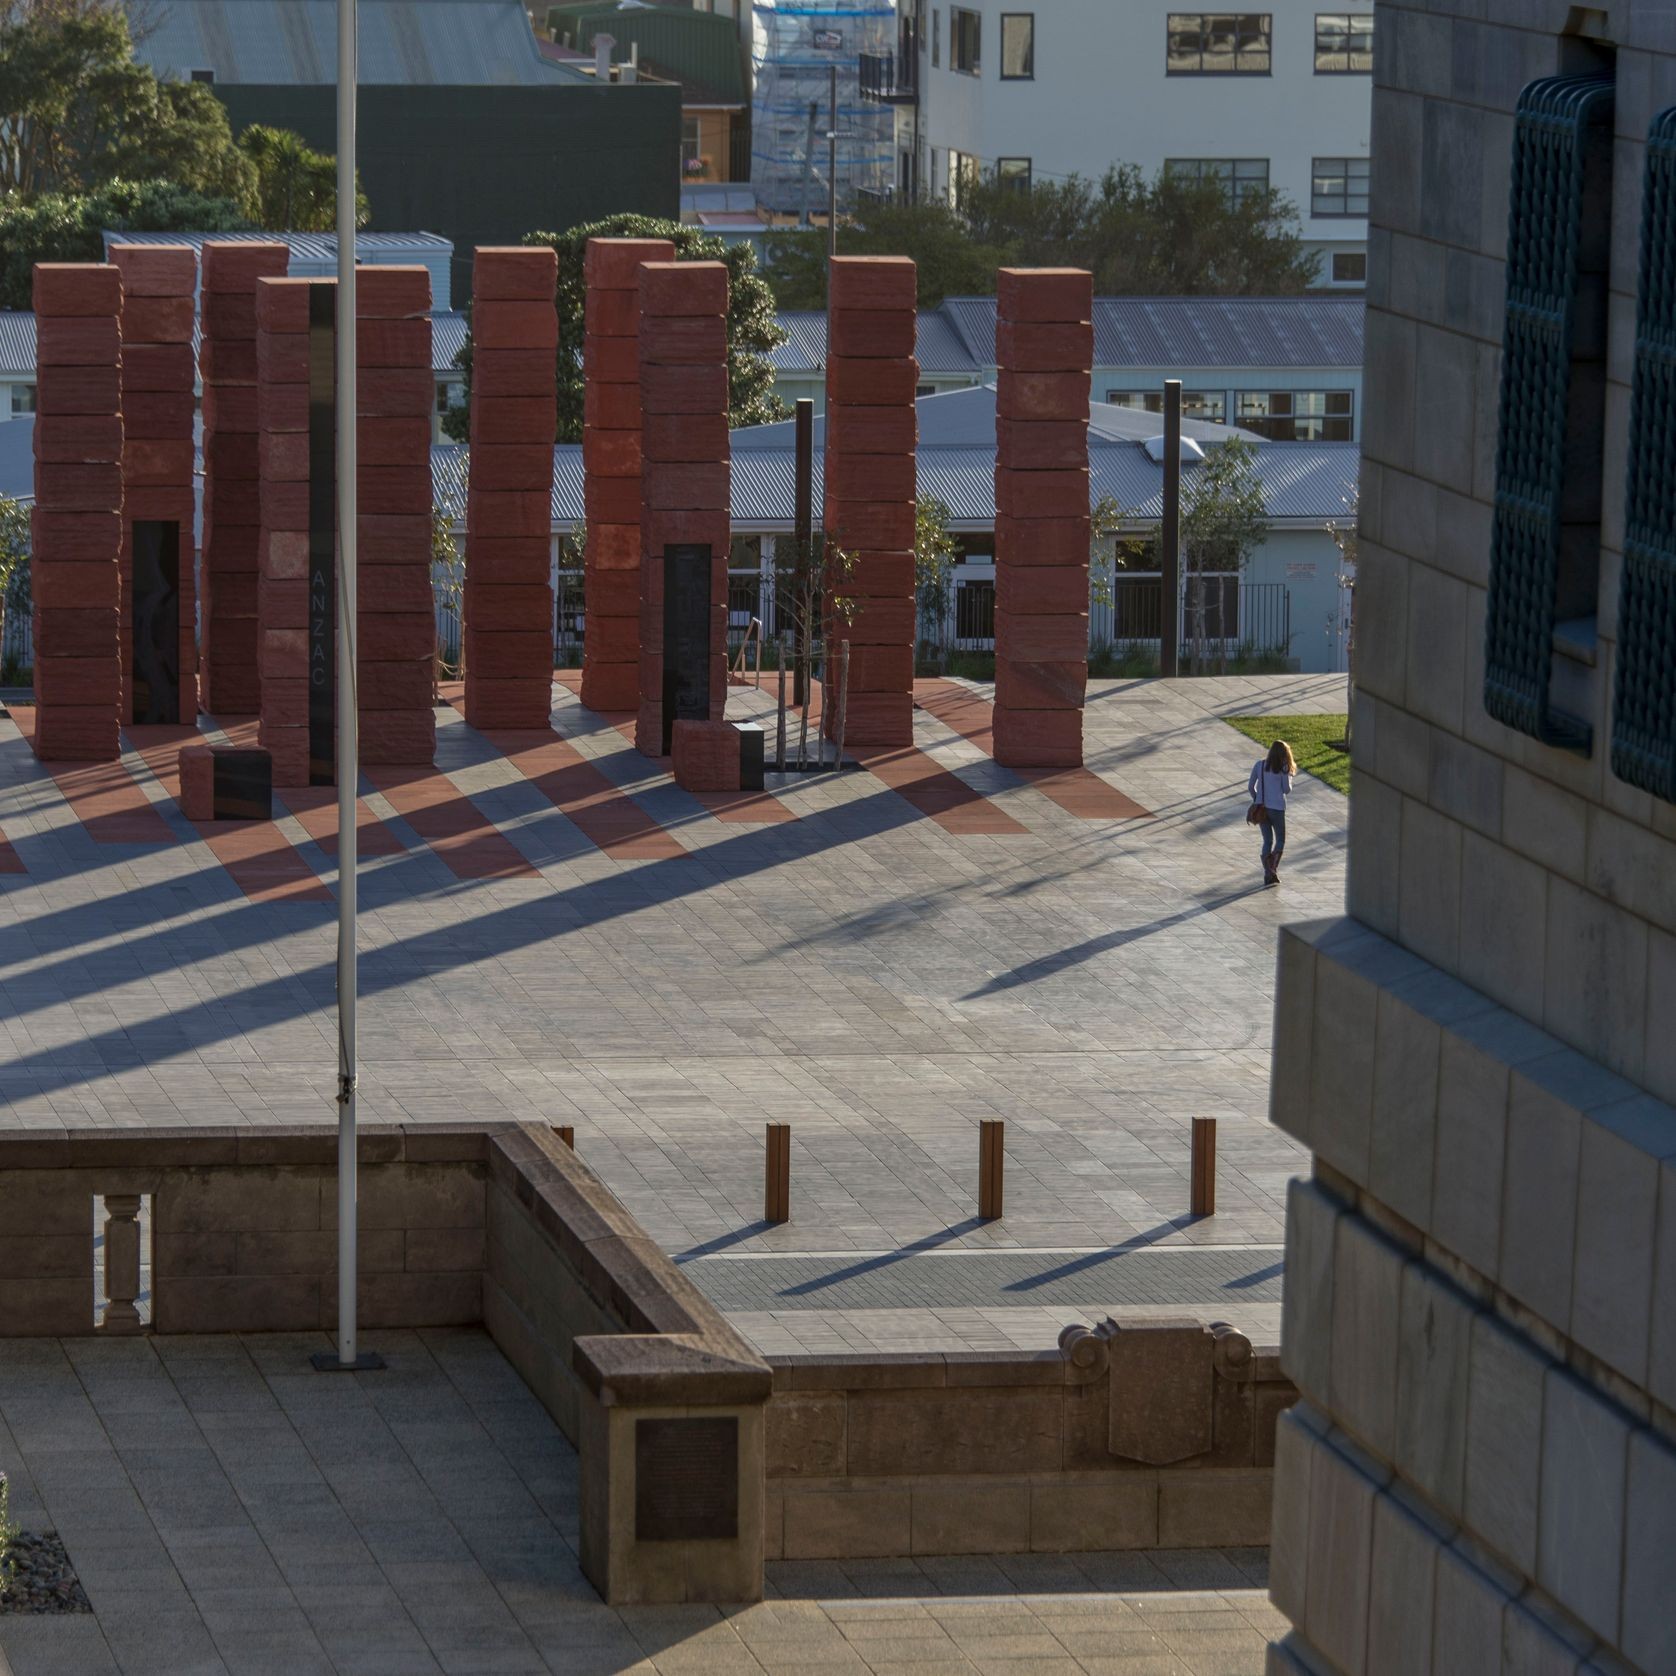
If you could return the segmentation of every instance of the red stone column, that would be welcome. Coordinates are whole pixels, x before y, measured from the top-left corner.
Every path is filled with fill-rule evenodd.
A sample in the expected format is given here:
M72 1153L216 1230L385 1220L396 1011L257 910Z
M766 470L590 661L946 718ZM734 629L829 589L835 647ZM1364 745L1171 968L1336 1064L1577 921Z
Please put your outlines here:
M177 713L156 719L194 726L197 712L194 453L195 412L193 339L197 260L191 245L112 245L108 255L122 276L122 403L124 430L124 507L119 630L123 721L136 720L132 689L133 656L132 525L137 520L174 521L179 527L178 620L177 655L179 701Z
M309 416L309 335L311 290L319 284L335 294L335 281L297 278L265 278L258 280L254 296L260 432L258 444L260 528L258 581L260 694L260 743L270 752L274 786L289 788L309 785L308 627L310 475Z
M122 294L120 273L110 264L42 264L33 267L33 304L37 322L37 415L33 431L35 503L32 516L34 683L37 707L33 749L42 760L113 760L120 755L119 561L123 504L120 317Z
M554 637L550 547L556 393L556 253L549 247L477 248L473 271L471 439L464 597L465 717L473 727L547 728L551 714Z
M431 359L430 280L427 268L416 266L357 267L358 408L358 668L360 759L367 764L426 766L435 755L435 713L432 700L436 636L430 553L430 423L436 394Z
M1001 270L998 276L996 532L996 693L993 719L995 760L1013 767L1079 767L1083 759L1082 713L1087 679L1090 515L1087 432L1093 347L1091 275L1083 270Z
M258 279L287 273L288 249L282 243L209 241L202 246L202 290L199 370L203 387L203 553L200 582L202 709L224 716L259 713L258 632L259 516L255 290Z
M829 653L841 637L851 641L845 739L853 744L912 745L915 620L914 543L917 427L914 404L918 373L915 346L917 300L915 263L899 257L838 257L832 262L829 294L824 526L828 538L856 560L840 590L858 603L853 620L828 625ZM836 702L825 707L828 731L836 727Z
M603 712L635 710L639 692L641 541L642 414L638 338L640 317L639 272L643 263L670 263L676 259L672 242L652 239L590 239L585 260L585 424L583 442L586 505L585 622L582 704Z
M663 684L665 547L672 544L701 543L710 547L709 720L722 720L726 701L727 562L731 530L729 413L726 326L728 275L725 263L669 261L641 265L639 357L643 419L641 488L640 671L636 747L648 757L666 754Z

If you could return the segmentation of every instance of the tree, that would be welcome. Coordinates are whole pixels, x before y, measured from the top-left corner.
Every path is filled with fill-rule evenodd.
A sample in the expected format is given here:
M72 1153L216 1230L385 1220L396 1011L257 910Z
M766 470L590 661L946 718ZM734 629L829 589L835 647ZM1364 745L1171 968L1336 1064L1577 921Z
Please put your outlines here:
M932 626L934 637L925 641L940 674L946 671L948 656L947 631L950 608L949 585L958 547L947 527L951 509L939 497L923 492L917 496L914 549L917 617Z
M127 14L108 0L0 0L0 195L25 197L93 192L119 179L164 178L180 187L244 202L254 180L250 164L234 145L225 109L207 85L164 82L135 59Z
M795 693L810 694L817 643L822 649L823 707L836 690L832 663L837 631L851 623L862 608L860 601L842 591L855 569L857 555L842 548L834 538L818 529L807 544L788 534L777 537L774 548L775 593L782 637L789 627L794 647ZM809 704L802 705L795 761L801 771L806 761ZM819 758L824 764L824 743Z
M0 495L0 647L3 647L7 605L15 581L27 568L31 550L31 522L29 507L15 498ZM0 1505L0 1543L4 1537L4 1508Z
M1348 621L1344 624L1347 685L1346 749L1351 745L1355 699L1355 665L1356 631L1355 603L1359 546L1359 480L1343 500L1348 516L1346 521L1330 520L1326 528L1339 553L1339 567L1336 580L1341 591L1348 596ZM1330 626L1329 633L1336 632L1335 624Z
M252 224L240 205L227 198L210 197L162 180L118 181L91 195L49 194L30 200L0 198L0 308L32 309L32 268L36 262L90 262L103 260L102 230L219 232L251 230Z
M993 294L997 267L1012 265L1089 268L1099 294L1158 295L1274 295L1301 292L1318 277L1319 258L1304 249L1297 212L1284 195L1270 189L1231 200L1224 183L1162 171L1149 180L1133 164L1110 167L1098 181L1076 176L1060 181L1039 181L1027 192L991 173L965 177L955 207L943 202L867 207L840 229L840 247L848 254L907 254L919 264L919 304L932 308L949 294ZM770 239L767 275L783 307L819 308L825 305L825 233L792 232Z
M1267 513L1253 445L1237 437L1208 450L1203 461L1183 471L1180 524L1183 571L1188 591L1187 624L1195 668L1204 655L1209 603L1205 581L1208 574L1243 573L1252 553L1268 539ZM1224 634L1214 637L1225 647Z
M865 215L840 227L840 250L846 255L908 255L916 261L919 305L936 307L946 296L993 293L995 269L1009 264L1012 244L989 244L975 238L962 216L941 200L912 204L881 204L867 208ZM827 300L827 233L823 230L784 230L768 239L765 275L782 309L825 309Z
M772 392L775 372L766 354L785 339L775 322L775 297L756 270L755 252L748 243L731 246L693 226L634 214L620 214L561 233L537 232L525 236L524 244L551 246L559 256L556 301L558 316L556 441L574 442L582 439L585 386L582 367L585 291L584 267L587 242L595 237L661 238L674 244L677 261L723 261L729 270L728 351L730 426L739 427L768 423L788 416L789 410ZM472 346L470 336L455 361L465 370L466 400L444 416L444 427L455 440L468 441Z
M252 215L259 226L267 230L329 232L335 230L337 209L336 156L310 148L301 136L291 131L255 124L239 135L238 148L251 165L253 179L249 202ZM370 218L370 209L357 175L356 226L365 226Z

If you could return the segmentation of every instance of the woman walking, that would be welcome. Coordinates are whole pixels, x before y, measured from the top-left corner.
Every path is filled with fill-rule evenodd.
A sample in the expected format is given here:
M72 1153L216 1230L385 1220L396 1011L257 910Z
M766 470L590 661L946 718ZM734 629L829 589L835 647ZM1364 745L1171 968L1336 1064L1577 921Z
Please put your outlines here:
M1286 825L1286 806L1296 772L1296 764L1290 745L1277 738L1264 758L1258 759L1251 772L1248 788L1263 834L1261 858L1267 886L1278 885L1280 862L1284 853Z

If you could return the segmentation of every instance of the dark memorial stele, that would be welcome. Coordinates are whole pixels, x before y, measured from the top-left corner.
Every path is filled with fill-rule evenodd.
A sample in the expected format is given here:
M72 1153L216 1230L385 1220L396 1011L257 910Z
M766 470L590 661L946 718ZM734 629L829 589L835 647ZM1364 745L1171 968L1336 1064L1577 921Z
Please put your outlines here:
M335 630L336 534L335 287L316 285L309 290L309 410L308 431L309 481L308 700L309 784L335 785Z
M187 719L180 714L179 643L180 526L177 520L134 520L131 524L132 577L130 654L131 724L176 724Z
M711 597L711 547L707 544L671 544L664 547L664 612L662 754L670 754L674 720L708 720L710 715Z
M734 1540L738 1534L738 1419L733 1417L642 1419L635 1422L635 1541Z
M217 820L272 820L272 774L270 753L264 749L233 749L222 747L215 751L213 759L213 817Z

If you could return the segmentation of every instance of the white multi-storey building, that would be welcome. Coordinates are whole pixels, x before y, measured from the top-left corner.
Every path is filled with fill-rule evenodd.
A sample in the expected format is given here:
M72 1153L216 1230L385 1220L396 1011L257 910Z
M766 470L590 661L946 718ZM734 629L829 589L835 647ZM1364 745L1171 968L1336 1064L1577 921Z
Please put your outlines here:
M1323 285L1359 286L1364 282L1374 17L1372 0L1359 0L1352 11L1325 10L1330 0L1266 0L1269 10L1237 13L1189 11L1177 0L1043 0L898 0L898 51L888 62L863 67L862 88L897 106L897 192L956 197L965 172L993 171L1020 184L1075 174L1097 179L1112 163L1133 163L1150 176L1163 166L1217 178L1232 197L1263 187L1277 188L1296 205L1309 246L1320 253Z

